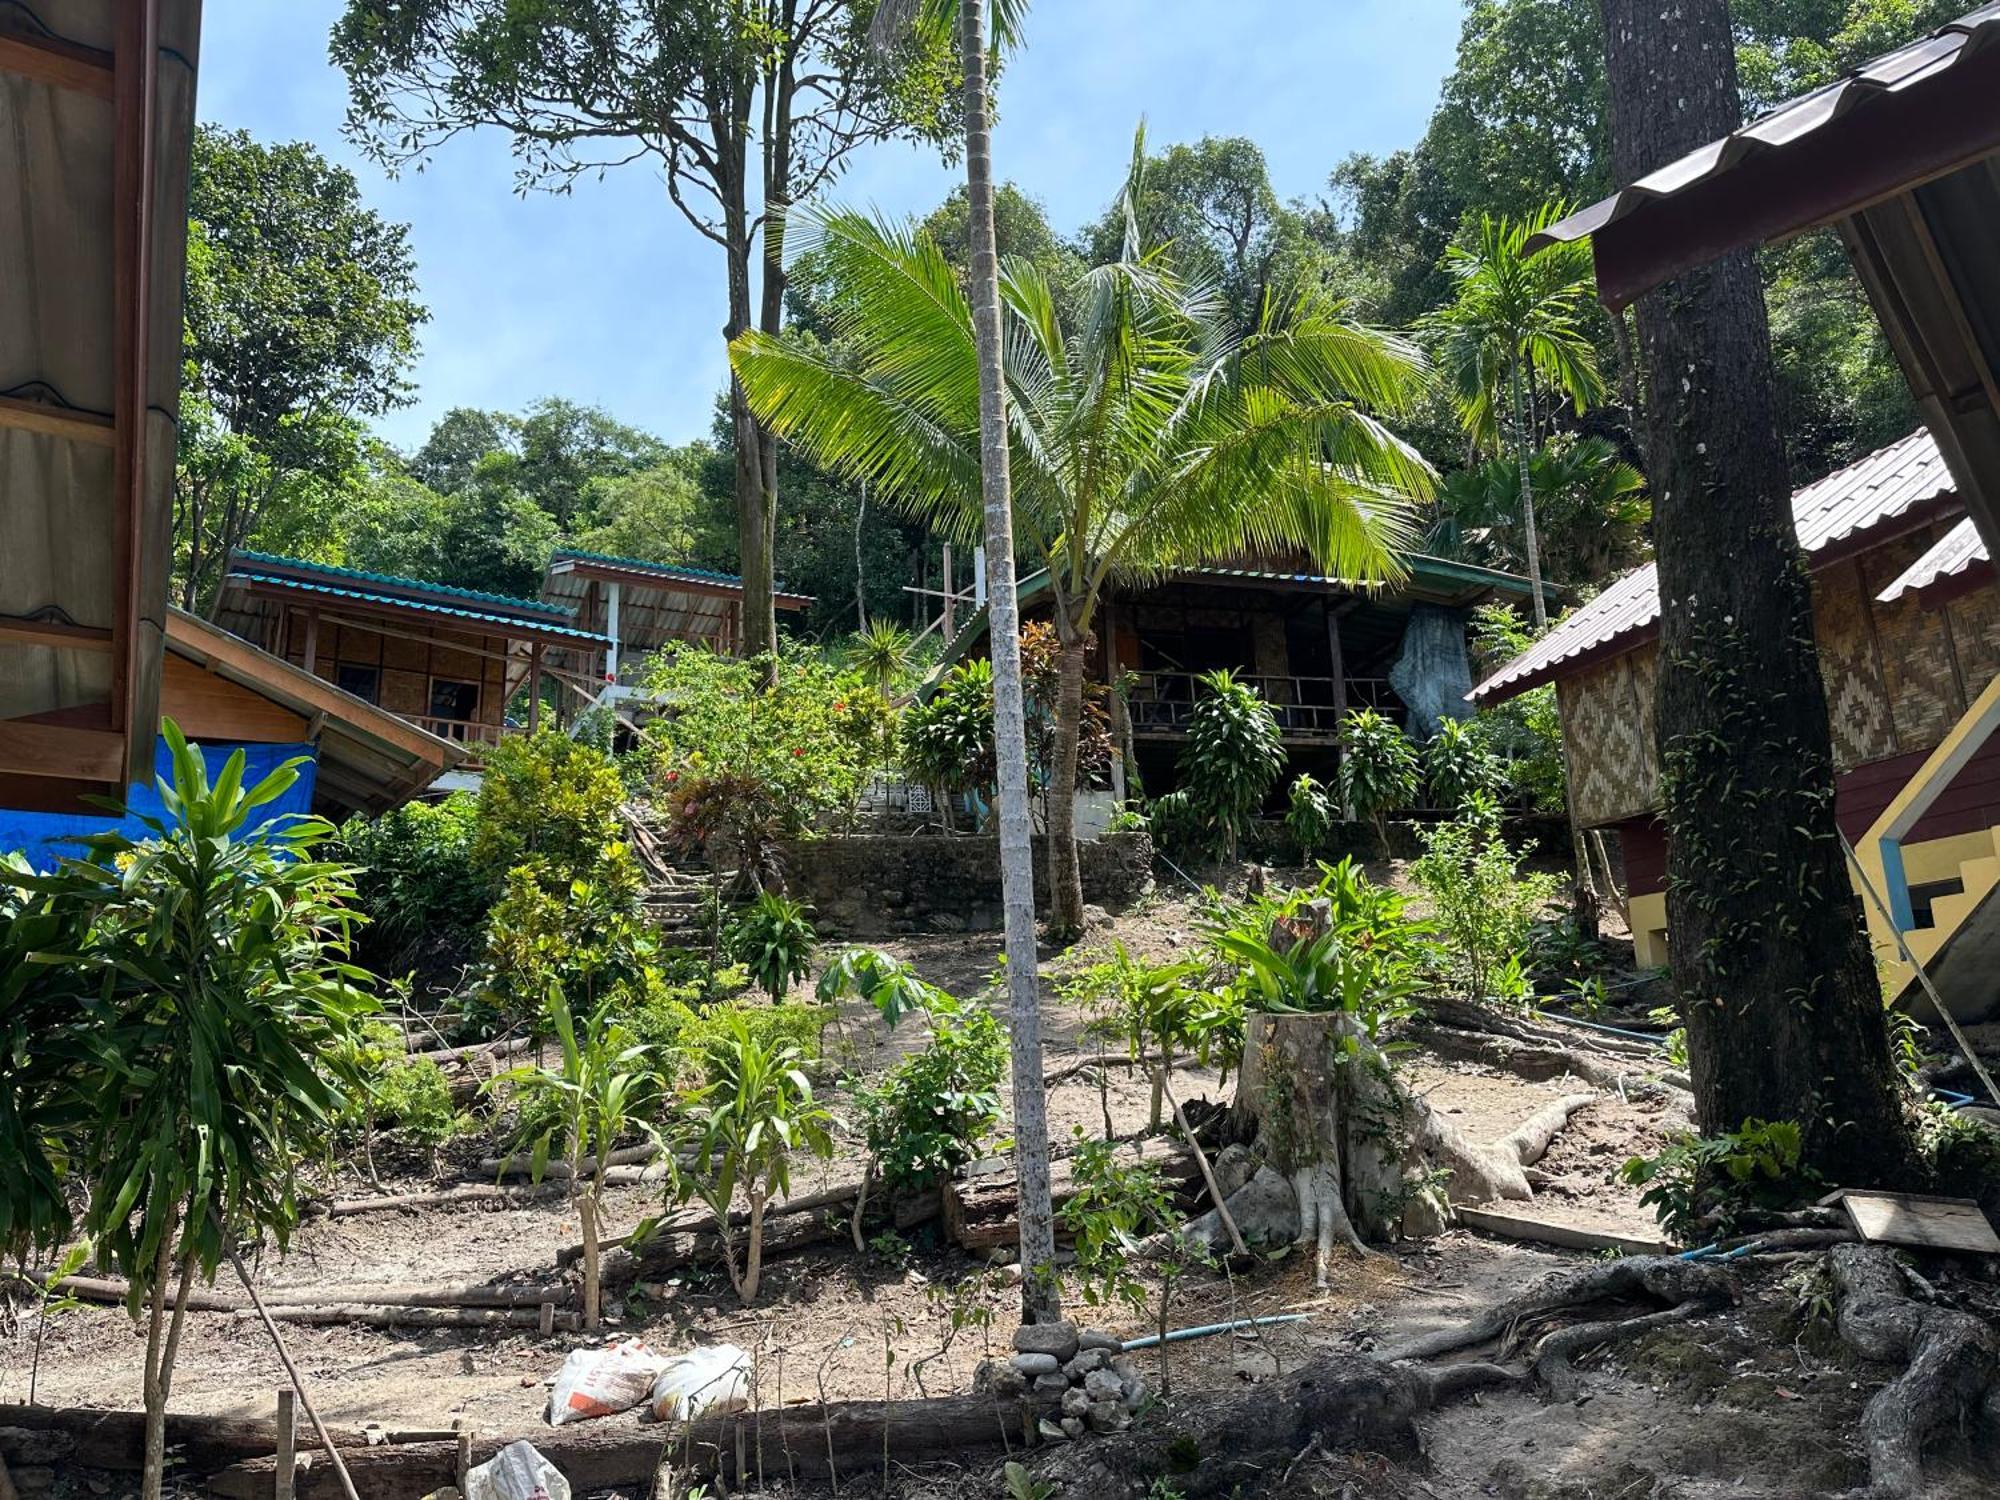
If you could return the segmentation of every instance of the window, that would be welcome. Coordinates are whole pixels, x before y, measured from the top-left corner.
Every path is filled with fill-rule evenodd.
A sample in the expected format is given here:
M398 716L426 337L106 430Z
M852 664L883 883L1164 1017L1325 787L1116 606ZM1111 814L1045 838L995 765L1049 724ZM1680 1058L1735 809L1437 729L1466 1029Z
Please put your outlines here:
M438 678L432 678L431 686L429 716L434 721L450 724L472 723L477 713L479 700L479 688L477 684ZM463 738L463 732L457 732L452 737Z
M372 703L379 703L380 669L374 666L345 663L337 665L335 683L341 690Z

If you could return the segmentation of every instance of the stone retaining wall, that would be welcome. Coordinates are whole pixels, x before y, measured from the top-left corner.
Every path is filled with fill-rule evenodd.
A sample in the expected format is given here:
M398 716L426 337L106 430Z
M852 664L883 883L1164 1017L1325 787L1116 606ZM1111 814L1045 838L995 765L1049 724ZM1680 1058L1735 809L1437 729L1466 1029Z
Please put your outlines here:
M789 893L813 906L817 928L826 936L861 939L924 932L998 931L1003 925L997 836L905 835L834 836L788 844L783 852ZM1116 911L1133 903L1152 888L1151 836L1143 832L1109 833L1080 845L1085 902ZM1038 900L1046 910L1045 840L1034 839Z

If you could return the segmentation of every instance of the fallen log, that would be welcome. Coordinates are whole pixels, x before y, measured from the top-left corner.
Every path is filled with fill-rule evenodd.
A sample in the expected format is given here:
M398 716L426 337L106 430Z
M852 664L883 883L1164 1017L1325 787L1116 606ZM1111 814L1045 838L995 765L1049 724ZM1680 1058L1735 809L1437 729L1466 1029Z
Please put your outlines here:
M418 1284L363 1285L314 1289L310 1294L278 1288L273 1294L287 1299L286 1308L361 1306L385 1308L475 1309L486 1308L536 1308L545 1303L567 1303L575 1297L573 1289L562 1283L461 1283L430 1286ZM90 1301L122 1306L129 1298L129 1283L122 1278L56 1277L43 1273L28 1277L52 1291ZM238 1313L250 1310L250 1301L218 1292L197 1291L189 1293L188 1306L191 1311Z
M521 1037L497 1041L407 1053L403 1061L430 1061L442 1067L471 1066L477 1063L500 1060L522 1054L530 1050L534 1044L531 1038Z
M478 1171L496 1178L511 1176L530 1176L534 1168L532 1156L514 1155L502 1158L484 1158L478 1164ZM611 1168L648 1164L654 1162L660 1154L659 1146L649 1143L636 1146L618 1148L609 1153L606 1161ZM597 1158L591 1156L574 1165L567 1160L551 1159L545 1163L542 1174L543 1180L567 1180L574 1172L586 1177L594 1176L598 1165Z
M641 1279L657 1279L695 1263L722 1263L722 1241L711 1217L708 1227L698 1231L657 1232L637 1247L629 1243L629 1237L603 1252L601 1275L605 1286L624 1286ZM840 1237L847 1230L846 1216L840 1212L841 1202L766 1218L762 1248L763 1263ZM904 1231L936 1217L940 1209L937 1193L898 1195L885 1221Z
M860 1183L850 1183L769 1204L764 1212L767 1225L780 1216L841 1206L855 1199L860 1191ZM664 1218L655 1227L655 1234L687 1234L712 1233L718 1224L714 1214L704 1207ZM566 1268L581 1261L584 1248L579 1244L562 1247L556 1254L557 1268ZM732 1210L728 1220L731 1227L745 1227L749 1218L747 1210ZM629 1235L602 1242L600 1250L626 1247Z
M0 1456L12 1463L85 1467L134 1472L143 1465L144 1412L0 1404ZM204 1473L276 1453L277 1429L274 1420L171 1413L166 1418L166 1445L194 1471ZM344 1453L369 1446L370 1438L363 1430L335 1428L329 1434ZM319 1450L318 1438L309 1431L300 1430L298 1444L301 1453Z
M319 1205L318 1212L333 1218L356 1216L379 1212L404 1211L463 1204L499 1203L505 1205L525 1205L567 1191L569 1184L565 1181L535 1185L509 1186L464 1186L406 1194L332 1201Z
M1019 1242L1018 1185L1011 1158L995 1158L971 1164L942 1186L942 1212L947 1235L967 1251L985 1251ZM1200 1165L1179 1140L1159 1136L1121 1147L1120 1161L1150 1164L1158 1168L1177 1194L1187 1194L1201 1178ZM1051 1164L1051 1197L1058 1209L1075 1195L1071 1159L1061 1158Z
M759 1479L853 1481L881 1471L885 1450L897 1464L920 1464L1007 1451L1022 1446L1046 1404L984 1395L894 1402L844 1402L706 1417L687 1427L607 1421L505 1436L474 1436L469 1447L472 1464L482 1463L523 1435L581 1492L619 1486L649 1485L670 1462L695 1481L722 1477L736 1493ZM358 1489L372 1500L416 1500L455 1480L459 1445L440 1441L343 1453ZM212 1474L208 1488L222 1500L262 1500L271 1493L275 1462L257 1457ZM297 1474L296 1500L335 1500L339 1491L329 1467L315 1464Z
M541 1328L543 1320L540 1308L487 1308L313 1303L309 1304L267 1305L265 1311L273 1321L310 1325L352 1325L386 1328L402 1327L472 1329L511 1328ZM581 1316L573 1311L557 1311L548 1321L552 1331L575 1332L581 1325ZM239 1321L256 1318L254 1310L244 1309L233 1313ZM562 1300L569 1300L573 1294L565 1292Z

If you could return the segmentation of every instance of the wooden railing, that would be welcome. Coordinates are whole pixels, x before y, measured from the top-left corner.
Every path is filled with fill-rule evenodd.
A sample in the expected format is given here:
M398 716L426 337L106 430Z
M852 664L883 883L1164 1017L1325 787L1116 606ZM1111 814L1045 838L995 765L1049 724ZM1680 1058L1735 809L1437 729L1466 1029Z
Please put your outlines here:
M1239 674L1237 680L1257 690L1270 703L1284 734L1330 740L1336 737L1345 711L1370 707L1401 724L1408 712L1386 679ZM1128 702L1135 732L1185 732L1197 700L1205 691L1196 672L1154 671L1136 673Z

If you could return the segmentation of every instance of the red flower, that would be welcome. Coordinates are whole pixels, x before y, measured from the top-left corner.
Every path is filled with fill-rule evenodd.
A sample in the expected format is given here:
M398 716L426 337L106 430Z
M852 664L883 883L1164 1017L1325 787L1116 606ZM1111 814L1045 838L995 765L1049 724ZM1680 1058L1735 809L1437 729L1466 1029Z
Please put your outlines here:
M847 706L845 701L836 701L833 706L835 712L844 712Z
M670 784L678 781L680 776L679 771L668 771L666 779Z
M802 756L804 752L801 747L794 747L791 752L792 756L796 758Z

